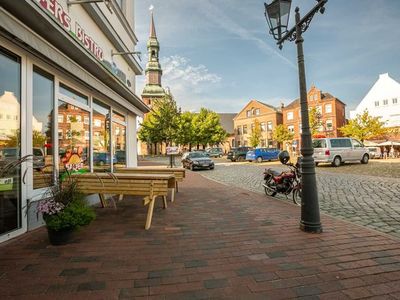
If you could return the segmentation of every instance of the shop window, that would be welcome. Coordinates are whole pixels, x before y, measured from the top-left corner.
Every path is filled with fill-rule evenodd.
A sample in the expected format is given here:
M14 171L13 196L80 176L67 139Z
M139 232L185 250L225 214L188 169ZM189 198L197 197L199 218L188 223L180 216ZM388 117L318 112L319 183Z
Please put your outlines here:
M114 111L113 114L113 120L118 120L116 121L124 122L126 121L125 116L121 114Z
M53 163L54 152L53 143L53 128L54 94L54 81L53 76L43 71L36 67L33 68L33 78L32 115L32 120L33 172L33 188L37 189L49 186L54 183L54 169L55 167Z
M112 161L111 156L111 142L110 138L111 134L110 121L110 107L97 100L93 100L93 137L92 141L93 149L93 167L95 172L102 171L111 171L111 165ZM115 162L115 157L113 159Z
M113 122L112 127L113 127L111 132L116 133L112 135L113 148L113 157L115 157L114 162L114 166L120 167L126 165L126 143L125 126L115 122Z
M60 93L83 104L88 105L88 97L61 83L60 82L59 91ZM75 108L75 107L71 107L71 109L75 109ZM81 110L78 108L76 108L78 110Z
M90 118L89 112L79 108L77 109L72 105L63 101L59 100L58 105L58 110L59 114L65 114L71 117L64 122L59 124L59 129L66 132L65 136L59 140L59 153L60 173L62 174L64 170L75 171L84 169L85 170L89 170L90 168L89 164L90 160L89 154L90 140L85 138L85 132L90 132L90 124L85 124L82 120L86 117Z
M17 161L20 157L21 146L20 141L21 137L20 132L21 125L19 121L6 117L10 114L20 116L21 104L21 65L20 58L0 47L0 113L2 116L0 123L0 167L13 162ZM0 178L0 235L21 228L21 216L22 210L20 189L21 173L20 168L17 167L12 169Z

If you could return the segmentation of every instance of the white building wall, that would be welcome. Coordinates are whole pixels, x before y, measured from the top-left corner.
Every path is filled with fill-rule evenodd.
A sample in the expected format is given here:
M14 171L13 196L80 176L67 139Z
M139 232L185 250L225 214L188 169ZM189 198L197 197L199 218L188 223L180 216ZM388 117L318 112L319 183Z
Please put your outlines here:
M371 116L380 117L382 122L385 122L385 127L395 127L400 126L400 83L391 78L388 73L379 75L378 81L373 86L357 107L356 109L350 112L350 118L354 119L357 114L362 114L366 108Z

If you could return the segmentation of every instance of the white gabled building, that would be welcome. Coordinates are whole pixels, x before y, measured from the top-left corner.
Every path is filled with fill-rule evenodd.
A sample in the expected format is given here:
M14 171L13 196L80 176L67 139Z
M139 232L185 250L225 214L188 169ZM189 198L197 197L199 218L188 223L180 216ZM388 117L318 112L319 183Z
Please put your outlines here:
M351 119L355 118L357 114L361 114L366 109L368 110L369 114L375 117L380 117L382 122L385 122L385 127L396 127L400 126L400 83L391 78L388 73L378 75L379 78L364 98L359 104L356 109L350 112L350 117Z

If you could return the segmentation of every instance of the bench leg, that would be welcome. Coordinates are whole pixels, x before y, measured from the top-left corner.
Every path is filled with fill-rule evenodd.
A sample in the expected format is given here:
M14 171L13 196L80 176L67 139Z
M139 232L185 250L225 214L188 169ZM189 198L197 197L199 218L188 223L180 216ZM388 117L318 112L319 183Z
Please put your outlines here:
M179 192L178 187L178 182L176 180L176 193L178 193Z
M171 191L171 202L174 202L175 198L175 188L172 188Z
M99 194L100 201L103 209L104 208L108 205L107 204L104 196L104 194Z
M118 201L122 201L124 196L123 194L120 194L118 200Z
M164 209L168 208L167 207L167 197L166 196L162 196L163 198Z
M151 200L150 201L148 209L147 217L145 227L146 230L148 230L151 226L153 212L156 196L153 196Z

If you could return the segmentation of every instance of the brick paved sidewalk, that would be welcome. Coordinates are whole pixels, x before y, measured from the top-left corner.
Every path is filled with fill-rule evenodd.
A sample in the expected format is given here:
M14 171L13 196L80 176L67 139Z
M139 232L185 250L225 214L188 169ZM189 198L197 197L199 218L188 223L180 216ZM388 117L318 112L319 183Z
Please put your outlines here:
M43 228L0 246L0 299L119 299L206 299L210 298L243 299L284 299L288 298L321 299L351 299L355 298L400 299L400 241L377 232L322 215L324 233L319 235L302 233L298 228L299 210L297 206L267 198L262 195L236 188L227 190L226 186L210 181L195 173L189 172L174 202L166 211L162 209L161 200L157 204L151 230L147 231L143 229L146 211L139 200L131 201L127 199L119 204L117 209L98 209L97 220L76 234L74 242L68 245L55 247L48 245L46 232Z

